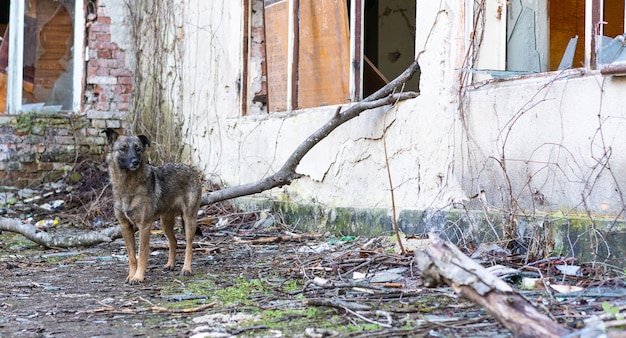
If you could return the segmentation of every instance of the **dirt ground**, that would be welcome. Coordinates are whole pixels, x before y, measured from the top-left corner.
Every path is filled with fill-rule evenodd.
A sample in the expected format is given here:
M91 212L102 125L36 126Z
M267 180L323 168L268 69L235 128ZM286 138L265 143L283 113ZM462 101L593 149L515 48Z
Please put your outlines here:
M122 239L93 246L67 249L46 249L14 233L0 231L0 337L233 337L512 337L511 333L481 308L456 296L450 287L424 288L411 254L399 254L391 237L365 238L324 234L301 234L267 211L244 213L225 203L204 209L199 221L203 234L194 240L194 275L179 277L177 271L163 271L167 257L167 243L157 224L151 238L151 254L145 284L126 285L127 258ZM580 268L581 273L566 275L558 270L565 260L558 257L532 262L523 262L512 254L479 256L484 267L501 266L513 270L502 277L519 290L527 276L540 281L519 291L557 322L573 330L581 330L592 319L597 319L596 329L615 337L626 336L624 317L626 313L626 273L613 267L604 269L565 259L567 265ZM105 174L98 166L85 164L74 182L62 182L38 191L0 194L0 211L3 215L33 221L58 219L58 223L45 230L60 235L93 231L115 225ZM580 289L576 294L561 294L549 287L549 283L570 285ZM178 268L182 266L183 240L179 233Z
M44 250L14 235L4 233L0 250L0 271L3 287L0 291L0 337L119 337L123 336L178 337L196 336L225 337L237 335L273 337L386 336L468 336L510 336L507 331L479 309L466 302L458 300L449 289L422 289L408 258L384 252L380 242L372 245L370 261L379 261L360 271L391 270L394 281L375 286L365 282L358 290L359 284L347 276L343 283L334 269L351 269L355 263L369 261L359 258L359 247L367 243L359 239L336 243L324 253L304 252L303 248L317 248L330 241L326 239L314 239L306 242L286 241L261 245L240 243L231 235L206 237L199 242L194 259L194 276L181 278L174 272L162 270L167 252L165 239L162 233L153 234L153 250L145 284L132 286L124 283L127 272L127 264L122 239L95 247L70 250ZM334 286L321 287L306 281L316 278L333 281ZM231 290L233 295L219 294L220 290Z

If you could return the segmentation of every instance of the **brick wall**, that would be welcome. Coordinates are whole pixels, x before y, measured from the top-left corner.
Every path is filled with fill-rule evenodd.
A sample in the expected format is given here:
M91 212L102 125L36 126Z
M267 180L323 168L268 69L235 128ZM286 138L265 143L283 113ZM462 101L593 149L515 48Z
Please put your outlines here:
M101 132L104 128L126 128L125 118L131 108L134 76L132 72L126 64L126 51L119 48L112 39L110 31L111 20L104 5L98 3L92 12L87 15L86 33L88 50L85 79L83 110L77 114L64 113L52 114L40 114L0 115L0 188L9 186L24 187L33 187L45 182L55 182L71 171L74 164L86 159L104 160L106 139Z

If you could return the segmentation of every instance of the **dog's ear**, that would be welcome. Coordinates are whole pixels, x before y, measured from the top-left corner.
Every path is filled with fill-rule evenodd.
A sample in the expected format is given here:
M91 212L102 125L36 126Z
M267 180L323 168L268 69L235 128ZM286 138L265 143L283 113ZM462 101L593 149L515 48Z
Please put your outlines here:
M101 132L105 134L106 134L107 139L109 143L109 144L113 144L117 139L119 136L119 135L114 129L110 128L106 128L106 129Z
M139 135L138 137L141 141L145 148L147 145L149 148L151 144L149 138L147 136L143 135Z

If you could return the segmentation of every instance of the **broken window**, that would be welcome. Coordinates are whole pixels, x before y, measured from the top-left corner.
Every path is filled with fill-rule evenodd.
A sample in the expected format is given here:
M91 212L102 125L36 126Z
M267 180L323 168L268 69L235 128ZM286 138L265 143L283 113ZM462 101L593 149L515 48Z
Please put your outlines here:
M73 48L76 37L76 8L83 8L82 0L16 0L3 2L0 26L3 38L0 47L0 110L10 113L27 112L54 112L62 110L71 110L79 106L80 94L74 92L75 84L75 60L80 60L79 54L83 48Z
M283 111L347 103L360 100L383 86L409 66L414 59L415 51L415 0L259 0L250 0L246 4L249 15L244 22L245 39L244 50L244 71L242 91L243 103L242 111L244 115L270 111ZM418 91L418 77L408 82L405 89Z
M483 26L476 29L483 29L484 38L475 68L509 71L513 74L536 73L582 67L595 68L600 64L614 61L618 51L617 41L623 46L624 22L624 0L517 0L490 2L471 0L468 4L475 7L474 13L485 16ZM502 49L494 36L503 30L507 32L504 38L506 50Z

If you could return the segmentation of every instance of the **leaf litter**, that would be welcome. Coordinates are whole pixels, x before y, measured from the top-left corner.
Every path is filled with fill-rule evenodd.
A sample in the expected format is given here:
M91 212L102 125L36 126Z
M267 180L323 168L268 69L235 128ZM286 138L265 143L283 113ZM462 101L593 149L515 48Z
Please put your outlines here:
M130 336L163 337L222 337L243 336L266 337L512 337L511 333L479 307L456 296L450 287L425 288L411 254L400 254L394 236L370 238L301 232L283 222L280 216L267 210L242 212L225 202L203 208L197 221L203 233L194 240L194 275L184 278L161 268L167 260L167 241L156 222L151 240L151 253L146 283L136 286L126 285L127 261L123 240L68 250L45 249L12 233L0 233L0 272L3 287L0 291L0 337L107 337ZM590 263L579 263L572 257L550 257L530 262L490 242L466 253L513 286L558 322L575 331L574 337L623 336L626 325L626 271ZM55 218L58 222L45 230L52 232L88 231L113 224L110 190L101 166L86 162L73 182L64 181L28 191L5 189L3 213L35 221ZM416 236L402 238L406 246L418 251L427 241ZM184 240L179 236L180 250Z

